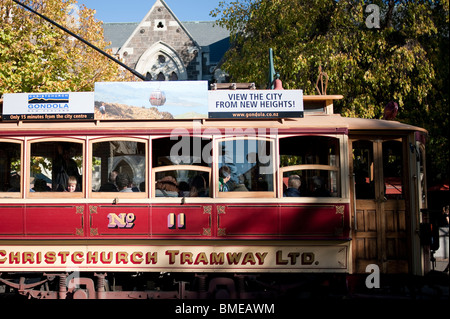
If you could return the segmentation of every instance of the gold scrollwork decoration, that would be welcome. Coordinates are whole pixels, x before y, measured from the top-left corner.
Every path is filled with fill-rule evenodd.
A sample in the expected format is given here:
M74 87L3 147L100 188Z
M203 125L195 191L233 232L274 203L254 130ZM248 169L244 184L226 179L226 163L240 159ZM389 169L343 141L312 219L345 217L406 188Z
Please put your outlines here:
M211 228L203 228L203 236L211 236L212 232L211 234Z
M211 215L212 211L212 206L210 205L206 206L203 206L203 214L206 214Z
M343 205L337 205L336 208L336 214L340 214L343 215L345 210L345 206Z

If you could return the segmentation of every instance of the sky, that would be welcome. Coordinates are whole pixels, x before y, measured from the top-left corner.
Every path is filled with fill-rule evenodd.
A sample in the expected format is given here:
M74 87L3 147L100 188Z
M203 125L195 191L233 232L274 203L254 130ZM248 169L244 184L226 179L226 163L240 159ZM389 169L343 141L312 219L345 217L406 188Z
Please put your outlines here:
M96 10L95 18L104 22L140 22L151 8L154 4L156 0L77 0L79 4L83 4L88 8ZM210 16L209 13L216 8L221 0L165 0L166 3L171 9L180 21L213 21L217 19Z

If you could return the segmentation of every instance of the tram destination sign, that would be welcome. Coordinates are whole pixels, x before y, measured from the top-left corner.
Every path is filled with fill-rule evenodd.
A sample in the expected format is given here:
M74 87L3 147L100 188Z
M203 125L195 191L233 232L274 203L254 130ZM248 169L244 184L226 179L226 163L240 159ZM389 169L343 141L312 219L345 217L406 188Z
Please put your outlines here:
M261 118L274 118L303 117L303 94L302 90L219 90L215 91L209 91L208 108L209 113L209 118L229 118L238 119Z
M94 118L94 92L60 92L58 93L16 93L4 94L3 110L2 117L2 121L8 121L55 120L82 120Z

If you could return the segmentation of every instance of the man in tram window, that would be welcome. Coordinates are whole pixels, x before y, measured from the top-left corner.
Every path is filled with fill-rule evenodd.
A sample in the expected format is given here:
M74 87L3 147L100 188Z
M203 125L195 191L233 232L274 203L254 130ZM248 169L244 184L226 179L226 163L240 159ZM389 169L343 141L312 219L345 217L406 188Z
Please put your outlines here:
M81 182L81 175L79 174L77 165L75 161L72 157L72 151L68 145L64 146L58 143L57 148L58 153L54 161L52 172L52 191L65 191L69 176L74 176L77 180L77 181Z
M247 187L245 185L245 176L242 174L238 176L238 182L234 188L233 191L244 191L244 192L248 191Z
M33 192L46 192L51 191L51 188L49 187L44 179L38 179L40 178L36 179L35 179L34 183L34 187L30 190Z
M326 188L322 178L318 176L314 176L313 179L314 190L312 194L313 197L330 197L331 195L329 191Z
M229 188L227 184L231 177L231 170L228 166L224 165L219 170L219 191L224 192L229 191Z
M207 197L208 195L207 185L206 180L202 175L198 174L193 178L188 196L191 197Z
M20 175L16 173L15 173L11 175L10 180L10 187L8 190L8 192L20 192Z
M116 183L116 179L119 173L117 171L113 170L109 175L109 177L108 182L104 184L100 187L99 192L118 192L118 189Z
M131 181L127 174L119 173L116 178L116 183L119 190L119 192L133 192L132 188L131 187Z
M300 175L290 175L288 181L288 187L284 193L283 196L286 197L297 197L301 196L300 192L301 180L299 176Z

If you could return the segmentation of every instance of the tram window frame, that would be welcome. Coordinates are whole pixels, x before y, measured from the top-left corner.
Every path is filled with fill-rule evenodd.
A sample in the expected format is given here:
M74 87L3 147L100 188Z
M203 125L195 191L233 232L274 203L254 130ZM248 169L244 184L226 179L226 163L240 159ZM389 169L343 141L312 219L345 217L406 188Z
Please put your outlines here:
M25 183L26 187L26 193L28 198L75 198L84 198L86 191L85 185L86 181L86 152L85 147L86 143L85 139L80 139L68 137L60 137L56 138L52 137L53 138L43 138L31 139L27 141L27 150L26 161L27 165L26 174L26 179ZM32 145L40 143L69 143L80 144L82 152L81 167L82 172L81 174L81 183L79 183L80 191L73 192L63 191L52 191L36 192L31 190L31 186L32 182L31 177L31 159L33 155L32 152Z
M149 177L149 138L145 137L115 136L117 137L100 137L89 139L89 159L88 164L89 178L88 189L89 197L98 199L101 198L111 199L120 198L141 199L148 198L149 191L148 188L150 181L148 181ZM94 155L93 150L93 146L95 143L112 142L116 142L118 141L123 141L132 142L143 143L145 148L144 161L145 166L143 175L145 178L144 182L146 186L145 191L133 192L107 192L93 191L93 183L94 179L93 176L94 170L93 159Z
M276 155L275 157L276 147L276 139L272 137L248 136L235 136L231 137L215 138L214 145L214 157L215 161L214 180L214 194L216 198L276 198L277 184ZM219 161L220 153L219 146L222 142L237 141L244 141L249 140L264 141L270 143L270 160L272 163L272 190L262 191L251 191L253 190L245 191L233 190L224 192L219 190L219 172L221 167L227 165L220 160ZM250 154L246 154L247 157Z
M203 199L211 197L211 191L212 187L211 182L211 169L210 167L190 165L172 165L168 166L163 166L152 168L152 179L153 181L151 190L152 198L158 199L163 198L166 200L188 197L191 199L194 198L199 198ZM208 184L207 188L208 194L207 196L184 196L179 194L178 196L156 196L156 188L157 184L160 179L156 177L158 173L172 172L174 171L191 171L207 173L208 175L208 179L204 181ZM179 186L179 180L177 180L177 186ZM172 176L171 174L167 174L167 175ZM181 189L177 192L180 193Z
M151 142L152 155L151 160L151 199L162 199L165 201L177 201L181 198L188 198L196 202L195 198L200 198L204 200L212 197L212 166L213 158L211 146L213 140L212 136L208 135L197 136L195 135L173 135L169 136L156 136L152 137ZM156 188L159 178L156 176L165 172L172 172L174 171L194 171L208 174L208 178L204 180L207 184L207 196L156 196ZM167 157L171 155L172 151L176 151L177 155L181 153L179 161L173 162ZM183 162L183 157L190 157L189 163ZM161 161L164 157L168 158L165 162ZM179 187L180 180L177 180L177 186ZM170 149L169 153L163 154ZM171 176L174 174L163 174ZM200 158L195 158L198 154ZM184 145L183 142L189 142ZM163 146L163 149L158 147ZM200 151L200 154L196 153ZM200 150L198 148L200 145Z
M19 174L17 171L15 175L19 175L19 190L18 192L14 191L0 191L0 198L22 198L23 194L24 176L23 172L25 171L26 165L24 165L25 161L24 160L24 141L22 140L8 139L2 139L4 138L0 139L0 143L5 143L16 144L19 146L20 158L20 169ZM8 173L11 174L11 171ZM11 183L11 180L8 182ZM4 173L8 174L7 172Z
M320 135L302 134L300 135L288 135L279 137L278 151L279 169L279 197L287 200L312 199L321 199L331 198L334 200L338 198L342 198L344 193L344 185L341 178L342 174L343 166L342 160L343 156L343 141L341 135ZM290 138L320 138L333 139L335 143L336 151L333 155L334 159L333 161L335 165L320 163L306 163L282 166L282 156L287 154L282 154L281 145L283 139L288 139ZM289 186L286 184L290 175L301 175L297 172L303 172L308 171L315 172L311 178L311 182L315 180L323 185L323 180L322 173L327 172L328 176L328 179L331 179L330 172L336 172L334 177L336 192L330 191L329 186L326 195L319 195L305 194L300 191L300 196L284 197L285 188ZM302 183L301 188L308 187L313 185L304 185L304 180L303 176L300 176ZM331 163L331 158L328 158L328 162ZM322 143L315 143L318 145L322 145Z

